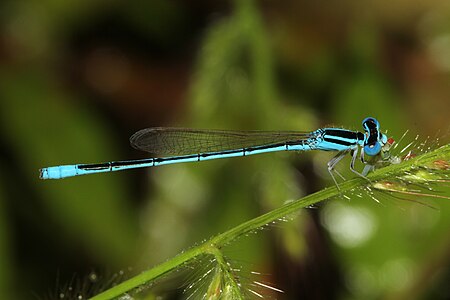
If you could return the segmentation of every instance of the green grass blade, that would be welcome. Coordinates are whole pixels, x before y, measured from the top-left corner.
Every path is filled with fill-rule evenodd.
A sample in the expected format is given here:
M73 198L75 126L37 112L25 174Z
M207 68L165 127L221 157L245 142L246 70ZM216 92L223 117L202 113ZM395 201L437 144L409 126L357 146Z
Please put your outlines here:
M435 180L430 177L436 172L443 171L446 179L450 165L450 143L435 150L406 161L379 169L369 174L370 183L362 178L355 178L345 182L340 185L341 192L334 186L327 188L298 200L293 201L267 213L243 223L223 233L218 235L203 243L188 250L165 262L155 267L127 280L122 283L91 298L96 300L113 299L144 285L148 284L173 270L180 268L191 260L200 255L213 255L216 259L218 263L222 262L221 267L227 271L223 256L220 249L243 235L253 232L273 222L277 221L290 215L301 209L338 195L342 193L350 192L356 188L367 187L372 187L384 181L400 178L406 174L410 175L412 173L421 174L414 180L418 181Z

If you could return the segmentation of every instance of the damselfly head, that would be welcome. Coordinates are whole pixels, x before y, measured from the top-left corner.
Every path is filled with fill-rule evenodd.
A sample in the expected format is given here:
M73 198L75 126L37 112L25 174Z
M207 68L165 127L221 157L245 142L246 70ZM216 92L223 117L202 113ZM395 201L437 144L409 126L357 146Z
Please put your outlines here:
M375 118L369 117L363 120L362 124L365 131L366 131L364 145L364 153L370 156L374 156L379 154L381 150L383 145L387 142L387 137L379 131L380 125L378 121Z

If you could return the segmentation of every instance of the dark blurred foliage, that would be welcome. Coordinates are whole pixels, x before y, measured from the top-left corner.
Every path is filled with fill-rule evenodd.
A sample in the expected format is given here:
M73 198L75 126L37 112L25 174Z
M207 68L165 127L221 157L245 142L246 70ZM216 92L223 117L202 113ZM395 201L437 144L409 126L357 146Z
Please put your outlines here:
M448 1L244 1L153 1L2 1L0 5L0 287L1 299L57 298L62 293L67 298L79 295L85 298L133 274L168 259L189 246L276 207L331 184L325 169L329 153L270 155L98 175L55 181L39 181L38 169L44 166L148 157L128 147L127 138L142 127L161 126L305 131L332 124L360 130L360 121L368 115L377 117L388 134L398 139L408 128L412 137L448 140L450 95L450 6ZM438 210L404 203L381 194L382 206L368 197L330 200L326 205L301 212L293 221L276 225L248 240L243 239L230 246L229 257L237 264L249 265L242 276L256 270L265 274L268 283L285 291L271 296L280 299L449 299L450 203L432 203ZM184 297L179 288L186 279L174 278L156 292L174 299ZM449 195L449 189L443 186L441 192Z

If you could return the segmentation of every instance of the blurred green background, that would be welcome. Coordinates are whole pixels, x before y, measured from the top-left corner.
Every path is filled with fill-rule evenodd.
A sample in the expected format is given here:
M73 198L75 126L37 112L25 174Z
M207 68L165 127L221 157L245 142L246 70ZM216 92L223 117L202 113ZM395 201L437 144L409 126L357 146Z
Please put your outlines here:
M411 137L444 137L449 128L450 62L450 2L445 0L379 1L243 1L97 1L2 1L0 5L0 293L2 299L34 299L88 297L109 286L117 277L128 277L173 256L192 245L279 206L332 184L325 167L332 153L283 153L80 177L57 181L39 181L38 168L63 164L98 162L148 157L128 146L128 137L141 128L156 126L179 126L216 129L309 130L332 124L359 131L362 118L376 116L389 135L397 139L409 128ZM356 195L332 200L315 209L304 210L290 222L281 222L250 238L238 239L226 252L234 264L243 266L242 277L253 277L283 290L283 295L262 289L257 292L279 299L449 299L450 202L419 199L438 209L404 203L386 195L378 195L383 204ZM188 279L175 278L157 293L170 300L188 296L180 288ZM441 195L450 195L448 187L441 187ZM265 273L263 280L251 271Z

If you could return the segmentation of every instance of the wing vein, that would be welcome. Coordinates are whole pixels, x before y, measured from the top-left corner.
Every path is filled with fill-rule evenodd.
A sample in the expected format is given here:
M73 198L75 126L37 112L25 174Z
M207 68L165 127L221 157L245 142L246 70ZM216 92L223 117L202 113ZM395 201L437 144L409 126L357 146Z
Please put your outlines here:
M157 155L181 155L214 152L275 144L283 142L294 142L307 139L311 133L290 131L240 131L218 130L209 130L182 128L158 127L139 130L130 137L130 143L133 148Z

